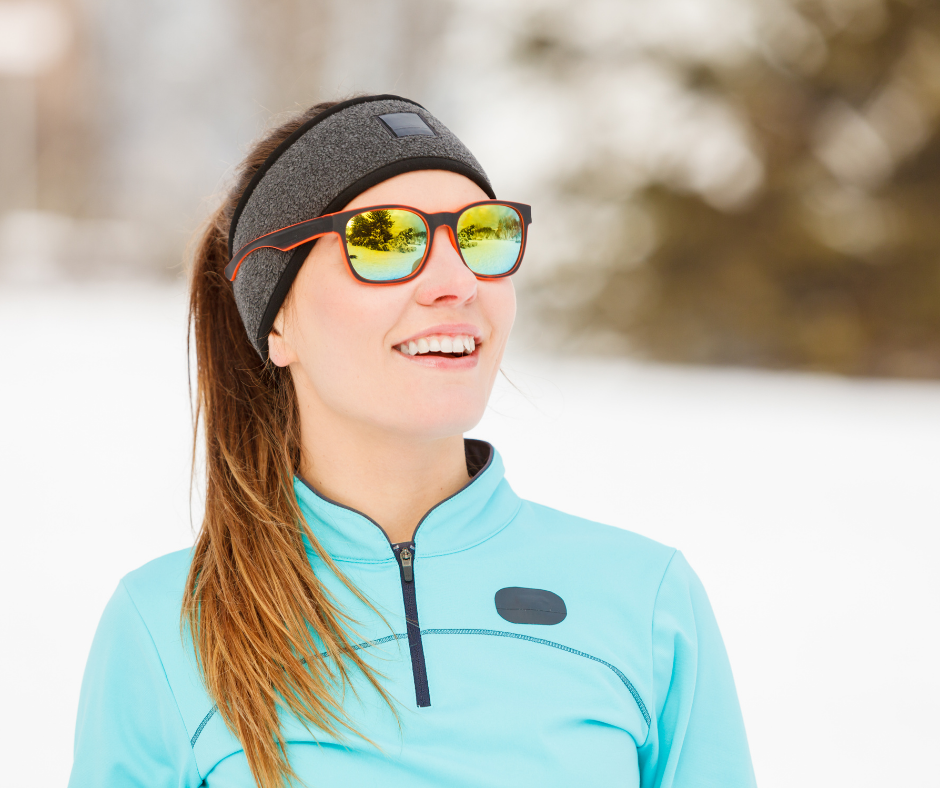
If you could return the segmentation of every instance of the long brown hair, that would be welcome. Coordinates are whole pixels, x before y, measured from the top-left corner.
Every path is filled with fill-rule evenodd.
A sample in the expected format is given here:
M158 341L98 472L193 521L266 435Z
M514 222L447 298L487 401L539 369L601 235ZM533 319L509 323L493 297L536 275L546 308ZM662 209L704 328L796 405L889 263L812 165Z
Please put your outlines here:
M205 441L206 511L193 556L182 607L182 624L189 627L203 680L224 721L243 746L254 779L261 788L278 788L297 778L288 760L279 722L278 706L318 729L339 737L353 729L343 709L328 687L348 682L353 671L360 670L388 703L392 704L377 675L351 646L352 621L334 602L314 573L305 550L304 535L322 559L365 604L369 602L342 575L308 528L296 501L292 478L299 465L301 443L295 391L289 371L262 361L248 339L223 269L227 262L227 240L232 214L249 180L275 148L303 123L334 105L330 102L316 105L283 123L254 145L238 171L235 186L204 228L195 248L191 279L189 340L196 346L197 382L194 422L194 447L201 418Z

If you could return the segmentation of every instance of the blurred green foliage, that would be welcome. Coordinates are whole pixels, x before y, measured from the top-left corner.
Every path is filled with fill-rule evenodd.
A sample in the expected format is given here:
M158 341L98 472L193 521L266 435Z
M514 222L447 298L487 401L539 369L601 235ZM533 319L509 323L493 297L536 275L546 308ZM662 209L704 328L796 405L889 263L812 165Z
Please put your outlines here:
M935 0L891 0L863 3L806 0L793 5L819 32L819 47L785 63L770 48L743 61L721 65L677 62L691 90L727 100L744 118L763 166L763 182L742 204L712 205L701 195L658 182L622 199L624 223L639 209L651 218L656 242L640 265L610 254L598 271L602 281L590 298L553 312L573 332L611 332L626 337L639 354L668 361L765 366L871 376L940 377L940 114L940 4ZM595 170L571 177L565 187L573 194L617 193L610 174ZM575 264L559 268L547 286L562 291L583 276ZM535 40L527 56L551 50Z

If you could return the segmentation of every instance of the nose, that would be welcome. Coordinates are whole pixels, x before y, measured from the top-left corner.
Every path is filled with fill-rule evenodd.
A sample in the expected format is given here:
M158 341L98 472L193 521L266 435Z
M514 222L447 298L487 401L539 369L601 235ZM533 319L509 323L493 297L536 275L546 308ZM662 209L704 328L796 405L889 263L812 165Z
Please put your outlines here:
M476 298L478 282L476 277L465 264L458 251L456 241L449 227L443 226L436 229L427 261L423 270L417 279L416 298L420 304L431 306L457 306L471 302Z

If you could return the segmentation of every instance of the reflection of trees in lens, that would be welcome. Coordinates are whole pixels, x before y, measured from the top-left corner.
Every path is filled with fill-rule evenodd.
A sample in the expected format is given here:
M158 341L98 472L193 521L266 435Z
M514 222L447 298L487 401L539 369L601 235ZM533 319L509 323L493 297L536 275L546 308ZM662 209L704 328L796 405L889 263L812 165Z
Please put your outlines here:
M521 224L517 215L514 213L500 218L496 229L495 238L502 240L512 240L517 242L521 242Z
M417 234L413 228L406 228L395 235L391 242L390 246L400 253L412 252L416 251L416 246L412 245L416 242Z
M476 245L475 241L486 240L510 240L521 244L521 223L517 213L504 210L500 212L498 220L492 215L492 211L485 211L489 218L483 219L481 225L473 224L467 225L458 231L458 241L461 248L470 248ZM476 214L484 214L482 210Z
M347 227L347 242L351 245L358 246L378 251L389 251L389 243L394 237L391 231L393 225L392 212L384 208L355 215Z
M475 225L469 225L458 231L458 244L461 249L470 248L477 245L474 241L476 229L477 229Z
M396 251L400 253L409 253L417 251L417 245L426 243L427 233L424 229L419 230L408 226L395 233L395 224L401 225L403 221L396 221L396 217L390 209L377 209L366 213L356 215L347 226L346 238L349 245L361 247L377 251Z

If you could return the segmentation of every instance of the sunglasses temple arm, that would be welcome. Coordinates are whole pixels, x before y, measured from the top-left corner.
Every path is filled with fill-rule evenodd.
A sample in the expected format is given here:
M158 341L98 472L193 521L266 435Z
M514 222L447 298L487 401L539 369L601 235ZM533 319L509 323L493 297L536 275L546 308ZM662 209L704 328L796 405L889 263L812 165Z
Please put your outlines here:
M224 274L229 281L234 281L241 264L245 258L255 251L262 248L271 248L281 251L289 251L305 243L320 237L334 230L333 216L325 216L303 222L269 233L242 247L238 250L224 269Z

